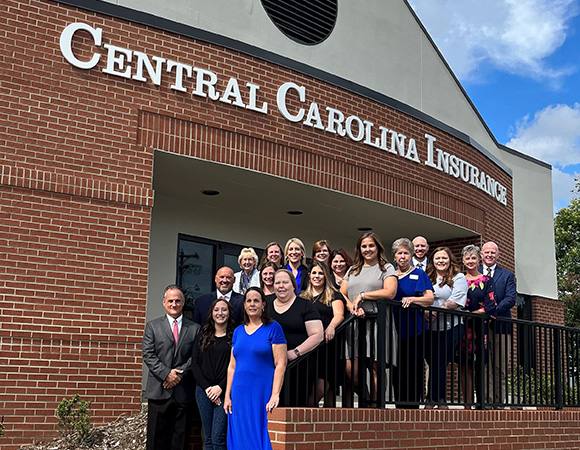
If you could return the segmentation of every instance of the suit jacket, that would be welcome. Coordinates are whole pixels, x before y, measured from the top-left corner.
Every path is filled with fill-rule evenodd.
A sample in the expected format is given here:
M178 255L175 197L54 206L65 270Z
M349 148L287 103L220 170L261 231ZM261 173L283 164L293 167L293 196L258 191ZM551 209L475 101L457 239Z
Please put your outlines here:
M180 403L190 402L194 400L194 380L191 368L194 339L200 326L183 316L179 339L176 347L170 325L166 315L162 316L147 323L143 339L143 361L149 369L145 395L148 399L157 400L163 400L173 397ZM164 389L162 385L169 372L175 368L183 370L182 381L171 390Z
M201 325L205 323L212 303L218 298L218 292L214 290L214 292L200 296L195 301L193 309L193 315L192 320ZM242 295L232 291L230 298L230 304L232 308L234 321L237 325L243 322L243 306L244 298Z
M497 305L495 309L495 317L511 318L511 310L515 304L516 300L516 282L514 274L510 271L498 265L496 267L493 276L495 301ZM511 325L503 323L501 326L496 326L496 332L509 332L511 329ZM482 265L480 272L484 273L485 268Z

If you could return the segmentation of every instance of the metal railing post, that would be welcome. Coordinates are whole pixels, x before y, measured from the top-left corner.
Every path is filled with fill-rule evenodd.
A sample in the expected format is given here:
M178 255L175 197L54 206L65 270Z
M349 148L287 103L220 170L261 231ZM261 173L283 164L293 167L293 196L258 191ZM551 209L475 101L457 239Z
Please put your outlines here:
M385 384L386 374L386 341L387 343L386 334L388 316L387 311L388 306L382 302L378 301L378 313L376 321L377 331L377 362L378 366L377 381L377 407L381 409L385 407L386 383Z
M563 395L562 372L562 363L561 340L561 331L553 328L554 341L554 373L555 381L554 379L555 391L556 409L563 409Z
M485 375L486 369L486 362L485 357L487 350L485 347L485 320L479 316L476 321L478 326L473 328L478 328L479 337L476 341L478 345L477 352L477 356L478 362L475 366L475 370L477 371L477 396L478 394L477 403L479 409L484 409L486 402L486 379Z

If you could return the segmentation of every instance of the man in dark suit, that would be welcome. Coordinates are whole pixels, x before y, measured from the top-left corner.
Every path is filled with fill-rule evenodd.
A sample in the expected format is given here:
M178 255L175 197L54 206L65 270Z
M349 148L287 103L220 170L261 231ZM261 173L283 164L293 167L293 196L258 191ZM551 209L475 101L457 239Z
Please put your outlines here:
M182 316L182 312L185 299L179 286L171 285L164 289L163 300L164 315L147 323L143 339L143 360L149 370L145 394L148 401L147 442L147 450L182 450L186 448L187 439L191 425L191 417L194 399L194 381L191 369L191 362L194 339L199 329L199 325Z
M234 278L234 272L230 267L224 266L217 270L214 280L218 291L203 295L197 298L193 306L193 321L201 325L205 323L209 313L209 309L214 300L224 298L229 302L232 308L234 321L238 324L242 323L243 319L243 295L233 292Z
M497 264L499 256L499 249L496 243L490 241L482 245L481 256L483 264L480 270L484 275L490 276L493 280L496 304L495 317L507 319L511 319L511 311L516 301L516 281L513 273ZM493 403L507 404L507 392L506 388L507 372L509 365L509 357L511 353L511 340L512 324L504 321L497 321L492 323L492 330L490 342L491 346L490 361L493 371L488 375L492 377L488 384Z

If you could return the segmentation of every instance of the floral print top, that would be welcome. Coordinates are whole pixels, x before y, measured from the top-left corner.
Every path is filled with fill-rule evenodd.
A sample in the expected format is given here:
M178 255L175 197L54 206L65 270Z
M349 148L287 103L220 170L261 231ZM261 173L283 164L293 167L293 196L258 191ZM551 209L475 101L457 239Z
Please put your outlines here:
M480 274L476 279L467 279L468 288L467 295L466 309L471 312L476 311L483 307L486 313L493 316L496 305L494 293L494 286L492 278L482 274Z

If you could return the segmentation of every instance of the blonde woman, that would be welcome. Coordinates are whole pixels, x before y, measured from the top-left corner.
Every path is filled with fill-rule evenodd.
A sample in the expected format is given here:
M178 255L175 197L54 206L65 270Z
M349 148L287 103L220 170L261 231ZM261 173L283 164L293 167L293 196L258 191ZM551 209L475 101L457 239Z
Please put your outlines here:
M322 321L326 346L318 355L318 372L317 395L316 400L319 401L326 393L325 406L335 406L334 396L339 353L334 340L336 329L344 320L345 310L345 301L343 296L334 288L329 269L323 262L313 261L309 274L309 283L307 288L302 294L303 298L312 302L319 313Z
M297 296L305 289L308 283L308 269L304 263L305 253L305 247L303 242L298 238L290 238L285 245L284 252L285 259L287 263L284 268L290 271L295 278L297 287L295 292Z
M258 256L252 247L248 248L243 248L240 253L238 260L241 270L234 274L234 284L233 291L242 295L251 287L260 287L260 277L258 269L257 271Z

